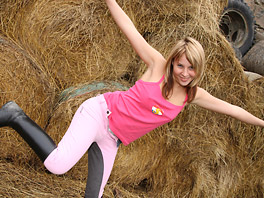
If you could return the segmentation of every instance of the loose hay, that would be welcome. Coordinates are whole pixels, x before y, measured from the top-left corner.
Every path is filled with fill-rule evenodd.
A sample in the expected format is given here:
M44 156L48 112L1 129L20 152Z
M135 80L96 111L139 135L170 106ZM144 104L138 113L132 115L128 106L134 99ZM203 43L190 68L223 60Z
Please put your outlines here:
M126 147L121 146L119 150L113 171L105 192L105 197L114 197L114 193L124 197L194 197L260 197L264 192L264 164L263 130L258 127L247 125L228 117L204 110L194 106L188 106L174 121L154 131ZM50 82L55 82L58 92L71 85L105 79L118 81L123 78L133 85L146 68L132 50L128 43L112 21L104 3L91 0L85 1L41 1L35 0L30 3L26 1L16 5L13 12L3 9L1 16L6 19L1 31L5 35L12 39L33 58L42 70L51 78ZM220 15L226 1L194 0L180 1L164 0L156 1L122 0L118 1L133 21L140 32L151 45L166 55L174 44L177 39L187 36L191 36L199 40L204 47L207 58L207 67L205 76L200 85L215 96L242 107L260 118L264 118L264 78L250 84L244 75L243 70L230 45L219 32L218 24ZM54 112L47 129L49 134L58 142L64 133L75 110L82 101L96 93L62 102ZM68 179L83 190L86 174L87 162L84 158L68 173L62 178ZM52 194L57 195L56 184L51 183L49 194L38 197L48 197ZM48 182L47 177L51 177L58 183L63 182L58 178L44 174L39 176ZM30 168L36 169L40 164L32 162ZM70 194L71 187L65 186L64 190ZM13 178L15 174L10 171L5 173ZM17 195L23 191L23 187L19 187ZM41 193L45 192L46 188L40 188ZM5 5L12 2L5 0ZM66 122L61 124L61 119ZM2 188L6 183L1 183Z
M85 183L81 181L74 181L69 179L65 177L60 177L46 173L40 172L35 170L31 168L22 168L18 166L14 166L12 163L8 163L5 161L0 160L0 172L1 176L0 185L0 197L19 197L38 198L47 197L51 198L66 197L74 197L79 198L84 197L84 193L83 189L85 188Z

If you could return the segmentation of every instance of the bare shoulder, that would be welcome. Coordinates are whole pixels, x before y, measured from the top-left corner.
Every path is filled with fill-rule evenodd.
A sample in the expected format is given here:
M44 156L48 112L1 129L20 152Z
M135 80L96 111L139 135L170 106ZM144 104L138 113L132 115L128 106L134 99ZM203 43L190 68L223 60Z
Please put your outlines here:
M206 92L205 89L201 88L202 87L197 87L197 91L195 97L195 99L198 99Z
M211 96L206 90L200 87L197 87L197 91L194 99L192 102L194 104L200 103L198 102L202 100L203 100Z

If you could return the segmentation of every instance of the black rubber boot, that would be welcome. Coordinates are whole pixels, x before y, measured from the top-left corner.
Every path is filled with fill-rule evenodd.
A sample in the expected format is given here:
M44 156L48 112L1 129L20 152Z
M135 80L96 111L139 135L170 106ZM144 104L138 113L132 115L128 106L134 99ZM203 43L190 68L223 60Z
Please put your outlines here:
M11 101L3 105L3 106L0 110L0 127L8 126L11 127L20 134L20 135L28 144L34 151L42 161L43 163L45 160L52 151L57 147L53 140L47 134L47 133L32 120L30 119L16 103L12 101Z

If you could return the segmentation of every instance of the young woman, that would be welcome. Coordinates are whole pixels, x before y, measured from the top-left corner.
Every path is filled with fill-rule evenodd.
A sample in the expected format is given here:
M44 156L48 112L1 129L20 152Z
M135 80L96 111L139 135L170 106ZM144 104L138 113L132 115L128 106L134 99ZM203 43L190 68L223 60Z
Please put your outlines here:
M135 51L147 65L147 69L139 81L127 91L123 92L118 91L104 94L87 100L77 110L67 131L57 147L53 141L33 120L31 120L15 102L7 102L0 110L0 127L9 126L16 130L25 140L36 153L44 163L45 167L51 172L55 174L63 174L73 167L88 149L88 165L89 169L85 197L89 198L102 197L104 187L110 175L116 154L120 143L127 145L145 134L162 125L169 122L175 118L185 105L192 103L216 112L229 115L237 119L247 123L264 127L264 121L256 117L239 107L230 104L214 97L203 89L197 86L202 77L204 68L205 60L203 49L199 42L192 38L188 37L177 42L172 52L167 60L156 50L151 47L138 32L129 18L118 5L115 0L106 0L107 5L114 19L119 27L127 37Z

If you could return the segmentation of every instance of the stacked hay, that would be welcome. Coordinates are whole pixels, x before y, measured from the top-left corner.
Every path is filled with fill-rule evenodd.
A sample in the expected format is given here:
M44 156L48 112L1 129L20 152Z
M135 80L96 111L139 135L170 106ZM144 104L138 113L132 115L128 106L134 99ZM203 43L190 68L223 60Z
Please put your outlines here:
M113 26L110 16L105 17L106 7L104 2L100 1L66 1L60 0L56 1L50 0L46 1L36 0L29 3L13 3L22 10L13 18L11 25L6 25L2 31L9 37L13 39L29 53L43 68L52 78L60 91L70 86L93 80L116 80L122 78L126 73L130 63L135 57L127 41L125 41L118 29Z
M263 140L263 129L254 126L250 126L225 116L210 112L195 106L190 105L172 122L150 133L126 147L121 145L110 180L106 188L105 197L114 197L114 195L125 197L257 197L264 193L263 170L264 155ZM112 20L104 2L91 0L61 1L41 0L27 1L11 1L5 0L0 10L1 17L4 24L1 28L2 34L13 40L19 47L25 51L38 66L45 78L57 88L55 93L59 94L64 88L85 82L89 83L95 80L126 80L132 85L139 77L145 69L144 65L135 54ZM152 46L167 55L177 39L190 35L200 41L206 51L207 61L206 75L200 85L215 96L244 108L260 118L264 116L263 86L264 82L263 78L252 84L244 76L242 67L236 58L232 49L218 30L218 19L226 1L201 0L197 1L189 0L181 1L165 0L156 1L146 0L142 1L136 0L118 1L133 21L140 32ZM29 166L23 170L27 176L1 184L2 193L8 197L8 192L3 190L5 186L17 183L17 194L11 194L17 196L25 192L32 194L36 197L77 197L82 196L87 172L86 160L85 156L72 170L63 177L56 177L42 173L28 174L32 169L36 170L39 164L31 161ZM47 129L56 142L60 140L68 126L75 111L81 102L87 98L102 92L113 90L109 88L64 101L59 103L51 118ZM20 184L30 178L32 186L30 191ZM44 179L43 187L35 184L35 175ZM5 173L5 178L14 178L15 172L9 171ZM71 185L78 188L78 184L81 192L73 195ZM45 182L49 182L50 177L53 181L47 190ZM4 162L1 171L8 169ZM11 10L7 10L8 5L14 5ZM57 191L59 184L64 191ZM70 185L64 185L64 181L68 181ZM28 112L35 112L33 107ZM13 151L16 156L18 151Z

